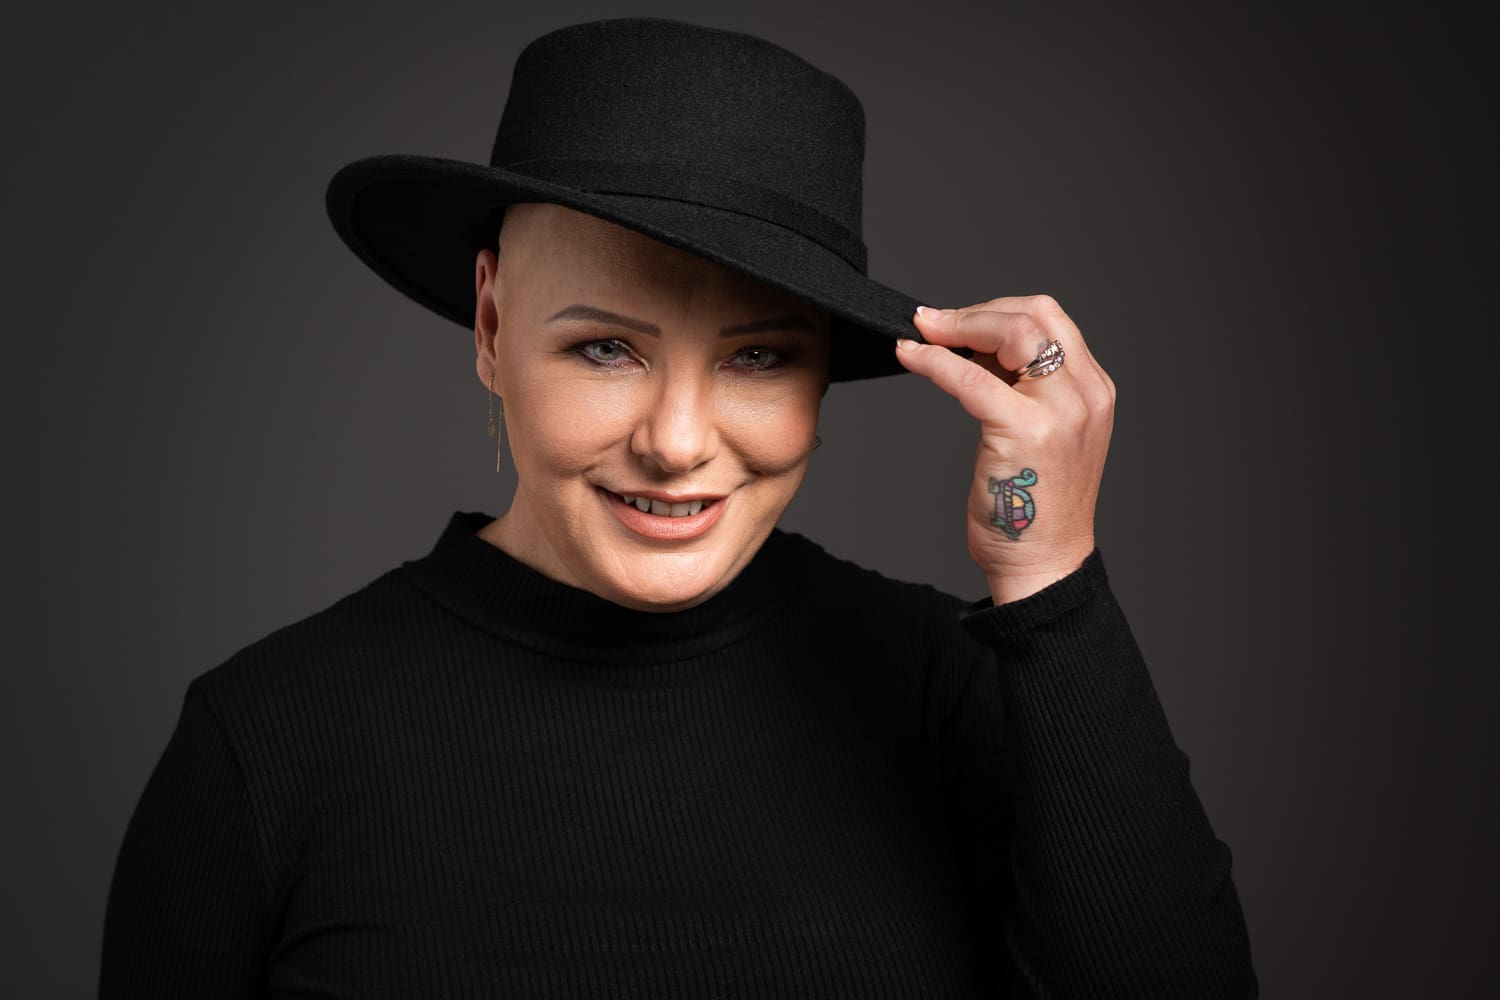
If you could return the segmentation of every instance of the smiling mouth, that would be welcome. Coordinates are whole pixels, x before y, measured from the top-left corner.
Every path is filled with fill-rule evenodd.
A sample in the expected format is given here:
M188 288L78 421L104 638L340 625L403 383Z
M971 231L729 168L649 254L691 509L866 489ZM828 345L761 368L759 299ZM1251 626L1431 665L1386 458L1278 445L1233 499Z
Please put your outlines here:
M618 502L632 505L642 512L668 518L693 516L719 502L723 498L696 500L673 504L644 497L637 497L606 491Z

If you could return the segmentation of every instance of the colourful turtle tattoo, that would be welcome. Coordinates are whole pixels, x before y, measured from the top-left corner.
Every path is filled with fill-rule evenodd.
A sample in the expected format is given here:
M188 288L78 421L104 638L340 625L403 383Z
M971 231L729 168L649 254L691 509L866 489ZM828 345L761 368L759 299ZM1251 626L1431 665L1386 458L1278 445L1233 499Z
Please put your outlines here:
M989 492L995 495L995 510L991 517L991 524L999 528L1011 539L1018 540L1022 530L1031 524L1035 517L1034 500L1025 488L1034 485L1038 480L1033 468L1022 468L1018 475L1003 480L991 477L988 486Z

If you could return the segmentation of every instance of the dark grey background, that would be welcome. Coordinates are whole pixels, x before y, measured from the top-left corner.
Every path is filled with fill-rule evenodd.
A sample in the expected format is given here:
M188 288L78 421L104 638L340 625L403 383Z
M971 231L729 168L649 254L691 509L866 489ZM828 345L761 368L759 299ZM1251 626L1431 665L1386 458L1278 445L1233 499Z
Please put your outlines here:
M1218 834L1230 845L1266 997L1480 996L1481 952L1496 940L1495 658L1473 652L1495 601L1489 573L1489 341L1496 329L1476 300L1494 287L1493 215L1476 194L1495 177L1492 109L1478 97L1479 30L1437 14L1276 14L1200 4L856 4L840 15L805 4L426 4L424 11L318 4L58 7L9 22L5 47L5 321L12 449L23 458L6 496L16 564L4 680L3 964L10 997L84 996L93 991L105 894L124 825L174 722L187 681L273 628L318 610L400 560L425 553L453 509L504 510L514 481L496 473L470 335L391 291L336 240L323 212L324 183L343 162L384 151L486 159L516 52L542 30L599 16L658 14L764 34L848 81L867 106L866 233L873 276L941 306L1046 290L1067 307L1119 389L1115 434L1100 500L1098 541ZM906 375L831 389L812 472L782 524L879 570L978 598L984 581L965 553L962 507L974 442L973 421L935 387Z

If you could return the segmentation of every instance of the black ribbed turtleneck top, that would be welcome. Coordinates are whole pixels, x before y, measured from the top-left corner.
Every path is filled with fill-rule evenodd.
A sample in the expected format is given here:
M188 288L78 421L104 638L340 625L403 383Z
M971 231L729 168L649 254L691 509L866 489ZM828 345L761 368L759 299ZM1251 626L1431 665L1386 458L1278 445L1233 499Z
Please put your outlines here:
M1031 596L999 606L884 577L778 527L726 588L691 610L638 612L548 577L477 536L490 514L455 511L429 554L403 563L323 610L261 638L189 682L177 723L124 832L104 915L101 998L859 997L1244 998L1258 995L1229 852L1207 820L1096 549L1076 571Z

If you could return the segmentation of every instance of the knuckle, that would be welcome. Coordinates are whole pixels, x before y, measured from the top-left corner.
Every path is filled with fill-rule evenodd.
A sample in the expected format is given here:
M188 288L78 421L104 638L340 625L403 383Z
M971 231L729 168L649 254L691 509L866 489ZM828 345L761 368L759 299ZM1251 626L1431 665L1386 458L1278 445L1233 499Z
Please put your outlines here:
M1018 335L1028 344L1037 343L1046 340L1046 333L1041 324L1032 315L1024 313L1019 315L1016 321L1016 328Z
M977 327L981 328L990 320L986 315L986 311L982 309L972 309L962 312L956 312L950 315L949 322L952 329L968 332Z
M1102 390L1096 390L1085 400L1086 416L1089 422L1112 424L1114 407L1113 397Z
M1061 405L1064 416L1064 423L1075 428L1081 427L1089 422L1093 414L1093 406L1083 393L1074 393L1067 395Z
M1064 314L1060 305L1054 297L1044 292L1030 297L1029 302L1032 311L1044 316L1054 317Z
M1072 433L1065 428L1065 422L1054 416L1048 416L1035 421L1034 432L1038 444L1046 448L1058 442Z
M982 367L972 362L965 361L959 373L957 381L959 386L964 389L971 389L980 385L990 376Z

